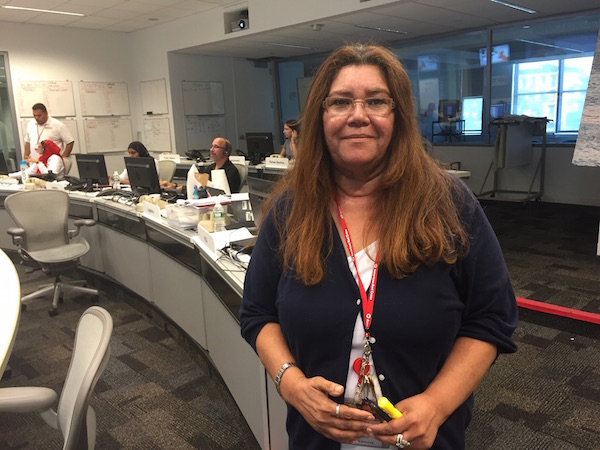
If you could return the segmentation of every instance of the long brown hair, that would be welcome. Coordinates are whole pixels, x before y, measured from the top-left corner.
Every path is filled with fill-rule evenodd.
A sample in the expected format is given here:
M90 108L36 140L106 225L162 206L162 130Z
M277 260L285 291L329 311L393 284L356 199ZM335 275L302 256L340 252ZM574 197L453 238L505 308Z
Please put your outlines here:
M301 120L302 132L298 146L298 153L294 167L278 184L264 207L264 212L272 210L281 239L280 251L285 270L293 269L299 279L309 286L319 283L324 277L324 259L333 246L333 235L330 204L335 189L331 158L325 142L322 104L334 79L341 68L350 65L374 65L382 71L396 105L393 134L387 151L384 171L382 175L378 202L371 211L371 222L379 239L380 261L394 277L399 278L412 273L422 264L430 265L440 261L452 263L468 248L468 238L461 223L453 197L459 191L453 188L456 182L424 150L415 115L410 80L400 61L391 51L374 44L350 44L342 47L332 53L318 70L310 87ZM291 200L290 208L272 208L273 204L284 197Z

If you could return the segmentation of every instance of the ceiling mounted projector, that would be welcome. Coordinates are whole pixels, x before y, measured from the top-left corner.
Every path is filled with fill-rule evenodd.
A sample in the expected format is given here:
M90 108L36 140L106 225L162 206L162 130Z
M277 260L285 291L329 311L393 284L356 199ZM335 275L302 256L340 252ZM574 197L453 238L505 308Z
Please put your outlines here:
M249 28L249 21L246 17L242 19L236 20L231 23L231 30L232 32L237 31L244 30Z

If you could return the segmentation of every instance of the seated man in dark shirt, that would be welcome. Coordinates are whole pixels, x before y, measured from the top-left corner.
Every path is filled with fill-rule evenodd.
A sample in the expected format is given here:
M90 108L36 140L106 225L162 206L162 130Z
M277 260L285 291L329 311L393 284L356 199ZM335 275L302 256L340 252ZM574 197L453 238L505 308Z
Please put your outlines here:
M210 150L210 158L214 163L198 169L201 171L210 174L212 170L223 169L226 175L231 193L238 193L240 190L241 178L238 170L233 163L229 160L229 156L232 150L232 145L230 141L222 137L218 137L213 140Z

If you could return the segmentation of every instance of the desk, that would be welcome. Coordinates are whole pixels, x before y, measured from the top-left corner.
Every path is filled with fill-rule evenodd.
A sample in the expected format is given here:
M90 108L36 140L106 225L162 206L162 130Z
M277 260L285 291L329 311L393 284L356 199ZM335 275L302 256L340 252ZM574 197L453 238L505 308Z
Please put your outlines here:
M0 299L0 378L3 374L11 354L17 331L20 317L21 305L20 285L18 276L14 266L10 259L4 252L0 250L0 284L2 287L2 295Z
M457 120L435 121L432 122L432 143L436 142L434 138L440 136L444 138L444 142L451 142L454 137L457 141L464 140L464 134L465 120L461 119Z
M192 242L196 232L172 227L164 220L149 219L136 212L135 207L113 201L105 197L96 198L90 194L71 192L70 221L83 216L97 219L97 225L82 230L93 248L81 261L84 267L109 277L124 287L134 292L158 309L207 352L225 382L261 447L266 450L281 450L289 448L285 428L286 406L276 392L274 385L254 351L240 335L239 314L245 272L233 263L223 258L215 260L214 256ZM3 208L4 197L21 188L1 185L0 190L0 229L15 225ZM0 233L0 248L15 249L7 233Z

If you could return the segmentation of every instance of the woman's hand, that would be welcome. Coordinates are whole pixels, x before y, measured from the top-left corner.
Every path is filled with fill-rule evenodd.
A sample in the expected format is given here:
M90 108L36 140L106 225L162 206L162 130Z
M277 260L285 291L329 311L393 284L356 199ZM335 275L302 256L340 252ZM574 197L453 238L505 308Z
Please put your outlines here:
M340 404L338 409L339 417L335 415L338 404L328 397L339 397L343 392L343 386L329 381L322 377L305 378L298 369L292 374L280 385L282 394L285 400L294 407L315 430L330 439L345 443L355 443L359 437L369 436L367 429L373 425L374 417L370 412Z
M370 427L370 431L374 437L389 445L396 445L398 434L402 434L402 438L410 443L410 450L423 449L429 449L433 444L439 428L446 418L440 417L436 403L425 393L405 399L395 405L398 410L402 412L402 417L393 420L389 422L375 425Z

